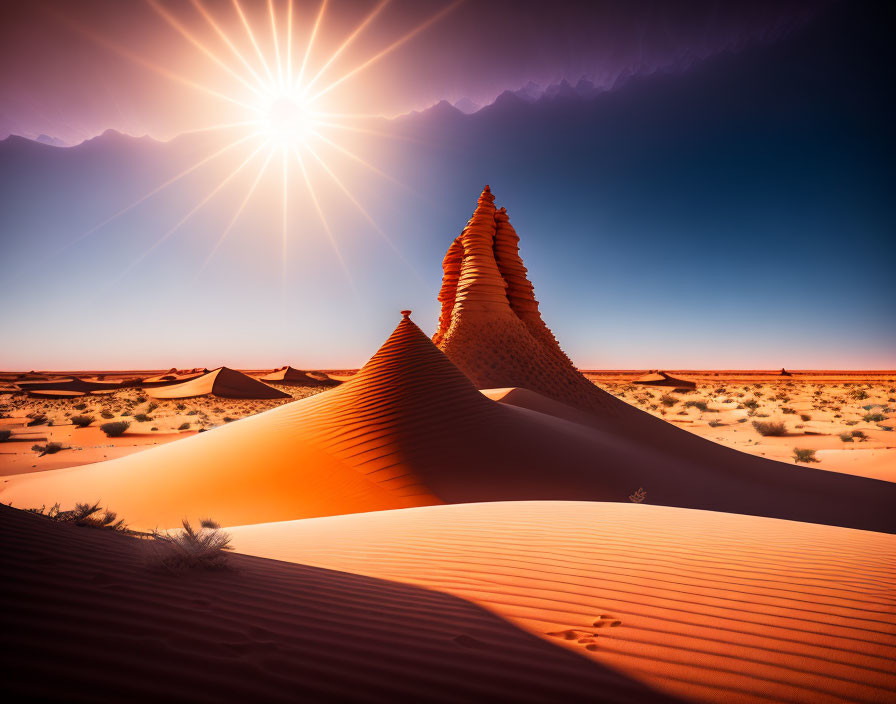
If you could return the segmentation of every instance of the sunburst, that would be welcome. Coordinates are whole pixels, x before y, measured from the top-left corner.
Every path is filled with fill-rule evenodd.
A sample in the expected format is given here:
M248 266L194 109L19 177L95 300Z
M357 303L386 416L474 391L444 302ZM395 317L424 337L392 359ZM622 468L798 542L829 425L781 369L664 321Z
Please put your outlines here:
M311 21L301 28L295 20L294 0L258 0L266 3L266 22L253 21L239 0L233 0L228 17L217 16L200 0L189 0L194 12L205 22L217 39L213 46L190 29L186 21L159 0L145 0L153 11L232 84L232 90L223 90L218 82L213 86L156 63L70 19L64 21L92 40L145 68L197 91L210 100L222 101L241 113L239 119L197 127L187 132L237 132L236 136L79 236L68 245L72 246L200 168L220 168L219 158L234 149L247 149L247 155L121 273L130 271L218 195L224 187L254 160L262 162L222 232L215 239L198 273L205 269L239 220L257 191L264 176L279 162L281 174L282 207L277 225L281 232L280 255L285 289L287 252L289 245L290 187L303 187L344 273L352 283L342 252L328 221L309 163L318 166L326 178L392 249L396 248L329 161L327 154L339 155L393 183L405 185L351 150L339 136L348 133L378 137L392 136L356 125L363 113L344 112L337 103L324 110L319 101L340 85L364 71L436 23L465 0L449 2L428 19L339 75L331 75L341 56L384 10L390 0L380 0L328 56L316 61L315 49L327 20L328 0L322 0ZM293 36L297 30L307 37L304 46L295 51ZM226 30L228 21L240 30L241 40ZM301 179L290 178L290 163L297 164ZM240 51L247 40L252 51Z

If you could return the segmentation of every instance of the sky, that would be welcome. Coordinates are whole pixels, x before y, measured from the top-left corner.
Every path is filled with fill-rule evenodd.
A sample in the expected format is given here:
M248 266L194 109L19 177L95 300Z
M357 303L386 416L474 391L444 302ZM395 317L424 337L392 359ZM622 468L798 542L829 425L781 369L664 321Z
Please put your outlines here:
M162 368L203 366L347 368L361 366L395 326L403 307L428 334L436 327L442 255L463 227L485 182L511 216L546 321L574 361L582 368L896 368L896 323L891 293L894 255L893 108L887 77L889 37L876 5L856 3L702 3L339 2L87 2L20 3L3 26L0 56L11 69L0 76L0 138L19 134L0 143L0 234L3 251L0 369ZM580 88L548 89L563 79ZM464 114L438 102L461 103Z

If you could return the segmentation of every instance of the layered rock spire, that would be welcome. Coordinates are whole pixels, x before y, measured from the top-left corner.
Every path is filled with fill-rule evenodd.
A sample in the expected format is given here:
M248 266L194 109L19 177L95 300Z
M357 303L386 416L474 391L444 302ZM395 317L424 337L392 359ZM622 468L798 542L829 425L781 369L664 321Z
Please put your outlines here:
M461 234L450 246L443 262L443 280L438 299L442 304L438 330L432 340L480 388L519 386L537 391L549 397L587 410L607 412L611 406L606 395L578 372L542 319L534 291L519 252L519 238L510 222L505 208L496 209L490 187L486 186L479 198L476 209Z

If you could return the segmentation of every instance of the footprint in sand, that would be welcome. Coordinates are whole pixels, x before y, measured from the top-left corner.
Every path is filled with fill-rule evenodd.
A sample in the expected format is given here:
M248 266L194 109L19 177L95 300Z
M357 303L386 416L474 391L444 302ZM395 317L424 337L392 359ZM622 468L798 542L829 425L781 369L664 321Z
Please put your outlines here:
M592 625L597 628L610 627L616 627L621 625L622 621L618 619L611 615L603 614Z
M596 651L598 648L596 641L598 634L589 631L578 629L566 629L558 631L549 632L545 635L566 640L574 640L579 644L584 646L586 650L592 651ZM593 627L598 628L615 627L621 625L622 621L611 615L601 614L597 620L593 622Z

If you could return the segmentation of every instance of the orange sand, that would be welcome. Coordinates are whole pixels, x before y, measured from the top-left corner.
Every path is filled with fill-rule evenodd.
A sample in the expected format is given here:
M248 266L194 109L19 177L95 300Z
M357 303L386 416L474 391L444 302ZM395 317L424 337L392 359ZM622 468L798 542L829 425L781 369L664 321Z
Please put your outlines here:
M632 679L536 637L471 602L444 593L387 580L240 555L231 556L232 571L171 574L149 568L141 541L105 531L66 525L0 506L0 597L5 608L0 644L4 652L3 689L10 701L173 702L467 702L531 702L586 701L598 693L604 700L651 703L670 701Z
M708 702L882 702L896 699L896 536L770 519L647 505L567 502L518 502L441 506L240 527L230 531L239 552L425 587L466 599L553 644L674 695Z

